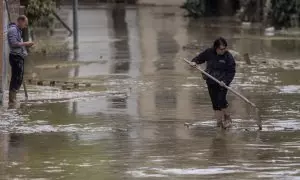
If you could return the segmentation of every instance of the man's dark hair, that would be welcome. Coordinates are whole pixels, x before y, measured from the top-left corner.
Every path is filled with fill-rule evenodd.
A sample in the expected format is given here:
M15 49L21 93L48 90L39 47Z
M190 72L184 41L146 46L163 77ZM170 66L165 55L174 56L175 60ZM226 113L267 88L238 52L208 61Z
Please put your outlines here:
M213 45L214 49L216 49L220 47L222 45L226 47L227 47L227 42L223 37L219 37L219 38L215 40Z
M24 21L28 18L24 15L20 15L17 19L17 21Z

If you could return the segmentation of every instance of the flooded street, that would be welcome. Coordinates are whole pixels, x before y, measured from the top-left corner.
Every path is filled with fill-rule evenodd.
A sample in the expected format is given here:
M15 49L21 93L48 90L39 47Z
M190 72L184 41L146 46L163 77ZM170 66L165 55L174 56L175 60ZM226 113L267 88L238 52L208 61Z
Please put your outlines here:
M82 7L79 11L79 51L71 54L69 58L32 58L28 66L56 63L78 63L78 66L48 69L34 68L39 78L55 80L74 80L91 83L92 87L79 90L62 90L58 87L38 86L29 85L29 100L26 104L23 100L17 109L2 108L0 118L0 179L26 179L47 180L53 179L76 180L86 179L95 180L101 179L110 180L131 179L163 180L200 179L284 179L295 180L300 178L300 40L294 37L288 39L263 36L259 29L251 28L241 28L240 24L232 22L227 19L213 19L191 20L183 18L181 10L169 7L136 7L100 8ZM217 130L207 89L200 73L187 66L181 59L194 57L198 51L211 46L214 39L219 36L223 36L228 40L230 48L242 54L249 53L252 63L248 65L242 60L237 60L237 74L231 86L259 106L263 123L263 131L258 132L255 122L254 111L239 98L230 93L228 97L235 127L225 132ZM197 44L198 49L182 48L189 44ZM185 122L196 124L189 128L184 127ZM25 99L22 91L17 98Z

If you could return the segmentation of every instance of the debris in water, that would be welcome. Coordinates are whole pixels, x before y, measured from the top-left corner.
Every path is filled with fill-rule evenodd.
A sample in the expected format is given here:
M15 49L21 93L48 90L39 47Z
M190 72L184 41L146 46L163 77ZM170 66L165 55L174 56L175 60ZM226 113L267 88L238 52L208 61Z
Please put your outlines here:
M247 64L250 65L251 65L251 61L248 53L245 53L244 55L244 59Z
M285 127L284 130L294 130L294 128L289 127Z
M74 83L74 88L79 88L79 83Z
M99 63L101 64L105 64L109 61L105 60L100 60Z
M50 86L55 86L55 81L50 81Z
M186 123L188 122L184 123L184 126L188 128L190 127L191 123Z
M37 84L38 85L42 86L43 85L43 81L38 81Z
M248 28L251 27L251 22L242 22L241 26L244 28Z

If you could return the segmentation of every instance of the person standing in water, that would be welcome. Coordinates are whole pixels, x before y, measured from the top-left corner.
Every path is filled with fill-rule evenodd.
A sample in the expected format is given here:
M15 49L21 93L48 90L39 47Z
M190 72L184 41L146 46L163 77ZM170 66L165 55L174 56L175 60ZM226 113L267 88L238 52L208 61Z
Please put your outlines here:
M212 104L213 109L215 112L215 116L217 120L217 126L226 129L231 127L232 121L229 112L228 107L229 105L226 98L227 94L227 89L223 86L229 86L234 78L236 70L236 64L234 59L231 53L227 49L227 42L224 38L220 37L214 41L213 47L209 48L202 52L194 58L192 60L192 66L196 66L197 64L201 64L206 62L207 67L206 67L205 71L220 81L221 81L221 85L211 79L207 77L203 74L203 77L206 81L208 89Z
M28 24L28 20L26 16L22 15L17 18L17 19L16 23L10 23L7 35L8 39L8 43L10 48L9 60L11 67L11 79L9 89L9 104L13 106L16 102L16 95L22 85L24 72L24 60L25 58L28 54L26 48L27 47L31 47L35 43L31 42L23 42L22 35L22 29L26 28Z

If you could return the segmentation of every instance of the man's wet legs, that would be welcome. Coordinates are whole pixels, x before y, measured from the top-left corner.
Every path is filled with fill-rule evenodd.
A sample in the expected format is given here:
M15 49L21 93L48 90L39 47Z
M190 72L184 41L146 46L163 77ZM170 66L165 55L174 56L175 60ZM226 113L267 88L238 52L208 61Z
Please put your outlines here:
M9 59L9 60L11 67L11 78L9 90L9 104L15 104L16 102L16 96L21 86L23 81L24 69L24 60L21 56L17 55L10 54Z

